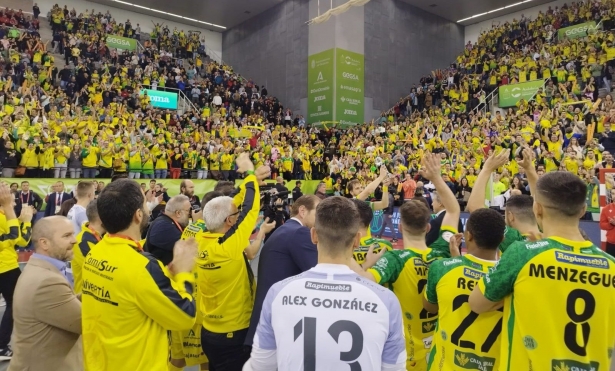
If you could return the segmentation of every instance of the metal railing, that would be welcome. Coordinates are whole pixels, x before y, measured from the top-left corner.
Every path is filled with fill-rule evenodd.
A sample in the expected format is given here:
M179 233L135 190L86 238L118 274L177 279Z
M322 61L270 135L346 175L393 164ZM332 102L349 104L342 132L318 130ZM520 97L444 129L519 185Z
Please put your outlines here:
M482 112L484 116L490 108L493 107L494 99L497 103L497 100L499 96L498 92L500 87L496 87L494 90L485 97L485 104L481 104L479 101L479 105L472 110L475 113Z

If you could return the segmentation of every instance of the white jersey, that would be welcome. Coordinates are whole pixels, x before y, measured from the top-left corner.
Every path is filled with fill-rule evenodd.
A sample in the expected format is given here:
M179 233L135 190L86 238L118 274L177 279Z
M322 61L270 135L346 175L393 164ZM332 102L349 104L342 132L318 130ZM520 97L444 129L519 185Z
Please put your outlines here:
M272 370L285 371L352 371L405 370L406 354L402 319L399 301L391 291L361 277L344 265L320 264L306 272L279 282L272 286L264 301L261 315L254 339L252 355L244 370L259 371Z

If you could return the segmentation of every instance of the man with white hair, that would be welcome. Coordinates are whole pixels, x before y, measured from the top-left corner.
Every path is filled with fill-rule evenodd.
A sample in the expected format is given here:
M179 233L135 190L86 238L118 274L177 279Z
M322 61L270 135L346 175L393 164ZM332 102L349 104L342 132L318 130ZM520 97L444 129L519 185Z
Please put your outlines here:
M168 265L173 259L173 249L175 244L181 237L184 229L188 225L192 210L189 198L184 195L178 195L173 197L167 202L164 213L161 213L150 225L146 238L145 250L150 253L165 265Z
M209 231L197 234L199 250L197 261L198 277L199 310L203 319L203 327L201 331L201 344L213 370L240 370L249 357L249 352L244 351L244 341L248 330L254 300L255 282L253 273L249 266L248 258L255 256L261 243L250 244L249 238L255 228L260 208L259 183L268 177L270 173L269 167L263 166L256 171L247 153L243 153L236 158L237 173L245 173L245 178L234 198L223 196L217 197L208 202L203 209L203 218Z

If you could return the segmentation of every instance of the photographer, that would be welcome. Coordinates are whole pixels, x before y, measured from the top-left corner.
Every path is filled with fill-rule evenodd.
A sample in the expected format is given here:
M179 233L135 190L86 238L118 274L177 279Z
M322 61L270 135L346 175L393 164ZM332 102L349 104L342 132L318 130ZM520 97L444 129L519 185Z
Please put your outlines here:
M265 205L263 211L263 216L265 220L268 218L272 221L275 221L275 226L273 230L266 235L264 241L266 242L267 240L277 228L284 224L290 218L290 214L287 210L286 204L282 196L278 196L277 194L272 194L270 203Z

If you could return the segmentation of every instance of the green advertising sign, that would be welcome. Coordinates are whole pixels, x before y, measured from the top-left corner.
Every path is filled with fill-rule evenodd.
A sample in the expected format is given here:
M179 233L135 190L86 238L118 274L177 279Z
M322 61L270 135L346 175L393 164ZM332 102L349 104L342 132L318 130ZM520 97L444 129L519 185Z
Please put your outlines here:
M363 123L364 117L364 55L338 48L336 48L336 110L335 120L344 126Z
M307 119L309 123L313 123L323 121L329 121L333 120L334 83L334 49L331 49L312 55L308 57L308 114Z
M597 27L595 21L588 22L560 29L558 31L558 37L560 40L567 39L572 39L584 37L594 32Z
M143 95L145 91L149 97L151 106L160 108L169 109L177 109L178 103L178 97L177 93L166 92L162 91L147 89L142 89L139 95Z
M107 46L110 48L114 48L133 51L137 48L137 42L135 39L117 36L115 35L108 35L106 41Z
M540 79L521 83L500 86L498 91L499 101L499 107L503 108L506 107L513 107L522 99L529 100L537 93L538 89L543 87L544 83L544 80Z

